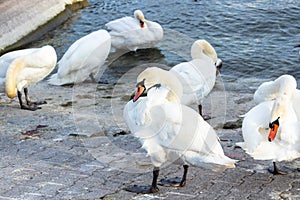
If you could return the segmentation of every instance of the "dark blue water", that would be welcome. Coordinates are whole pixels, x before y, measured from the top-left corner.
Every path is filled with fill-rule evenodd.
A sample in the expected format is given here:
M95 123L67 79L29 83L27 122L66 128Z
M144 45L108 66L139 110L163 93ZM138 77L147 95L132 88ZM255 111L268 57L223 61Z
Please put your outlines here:
M132 16L135 9L141 9L147 19L160 23L164 29L182 33L185 37L176 38L172 45L176 46L178 50L184 52L189 55L189 46L184 45L187 38L192 41L198 39L205 39L211 43L215 48L219 56L223 61L223 75L233 80L240 79L272 79L286 73L295 76L299 84L300 76L300 57L299 52L300 48L293 47L300 44L300 0L261 0L253 1L243 0L219 1L215 0L211 1L199 0L200 1L188 0L161 0L151 1L147 0L131 1L124 0L120 1L105 0L101 1L94 0L90 0L91 5L74 13L72 18L62 25L52 31L41 40L32 45L51 44L56 48L59 58L74 41L94 30L105 29L105 23L117 18L125 16ZM137 60L140 62L160 62L171 66L185 60L178 53L174 53L167 47L160 48L158 45L158 49L143 54L143 58L137 58L137 55L131 55L121 58L133 63Z

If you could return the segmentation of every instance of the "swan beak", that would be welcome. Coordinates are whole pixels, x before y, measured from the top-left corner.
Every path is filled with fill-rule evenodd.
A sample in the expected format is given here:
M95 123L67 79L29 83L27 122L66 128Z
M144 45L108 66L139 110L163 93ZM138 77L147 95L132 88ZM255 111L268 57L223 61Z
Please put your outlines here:
M137 101L142 94L143 94L145 90L145 86L138 84L137 86L137 90L133 99L133 102Z
M220 59L218 59L215 65L216 65L216 75L219 75L221 72L222 64L222 60Z
M144 28L145 22L145 20L139 20L140 22L140 27L143 28Z
M279 126L279 116L276 120L269 124L270 130L270 132L268 136L268 141L271 142L275 139Z

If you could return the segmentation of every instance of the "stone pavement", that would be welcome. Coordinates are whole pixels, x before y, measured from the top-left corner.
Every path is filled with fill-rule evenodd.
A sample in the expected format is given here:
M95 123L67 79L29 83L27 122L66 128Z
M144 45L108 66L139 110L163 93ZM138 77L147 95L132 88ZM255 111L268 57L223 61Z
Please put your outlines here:
M244 93L237 93L234 89L226 92L227 109L225 115L225 122L219 123L218 112L210 122L216 129L225 152L229 157L240 160L237 164L235 169L230 169L223 171L215 171L193 167L190 167L187 184L184 188L160 187L159 193L146 195L136 194L125 191L125 187L133 184L142 185L150 185L152 178L152 168L150 160L140 148L140 144L128 131L122 120L122 110L129 97L130 92L128 84L135 84L121 80L117 84L104 83L100 84L88 83L72 87L62 87L48 86L45 80L29 88L32 99L46 99L48 104L42 106L42 109L34 112L30 111L20 110L17 99L11 100L0 93L0 199L142 199L245 199L300 199L300 172L294 172L287 175L274 176L268 173L267 168L273 165L268 161L255 161L245 154L242 149L235 147L235 142L242 141L241 130L241 120L238 116L243 114L253 106L251 89ZM159 178L181 176L183 167L171 164L161 169ZM289 163L279 163L279 166L286 166L295 169L300 166L299 159ZM223 94L222 88L218 81L215 89L211 94L214 98ZM205 108L209 108L210 103L206 101ZM210 107L209 114L214 113Z

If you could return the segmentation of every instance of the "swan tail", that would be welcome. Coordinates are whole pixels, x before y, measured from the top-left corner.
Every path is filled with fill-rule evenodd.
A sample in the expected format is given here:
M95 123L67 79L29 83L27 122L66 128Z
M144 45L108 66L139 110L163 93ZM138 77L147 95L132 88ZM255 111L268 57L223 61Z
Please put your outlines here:
M53 85L57 85L58 86L66 84L64 83L63 83L61 79L59 79L57 74L55 74L51 75L51 76L48 80L48 84Z
M6 82L5 78L0 78L0 93L5 93L5 80Z
M190 164L199 167L207 168L215 170L222 169L231 168L235 168L235 163L239 161L237 160L235 160L228 157L224 155L205 155L190 151L185 153L185 160Z

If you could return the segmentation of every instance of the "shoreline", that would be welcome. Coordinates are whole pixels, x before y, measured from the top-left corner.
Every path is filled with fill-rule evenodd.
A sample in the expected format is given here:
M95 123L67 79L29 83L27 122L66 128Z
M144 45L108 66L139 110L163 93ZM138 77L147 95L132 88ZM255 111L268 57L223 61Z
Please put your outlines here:
M2 21L0 29L0 35L2 35L0 38L0 55L1 55L9 51L15 50L21 48L26 45L37 40L42 37L45 33L53 29L64 22L71 17L73 13L77 10L85 7L89 5L89 2L86 0L63 0L41 1L36 0L28 2L29 1L22 1L22 3L16 2L13 0L8 2L1 2L0 5L0 21ZM44 6L38 7L39 10L36 9L39 4Z

